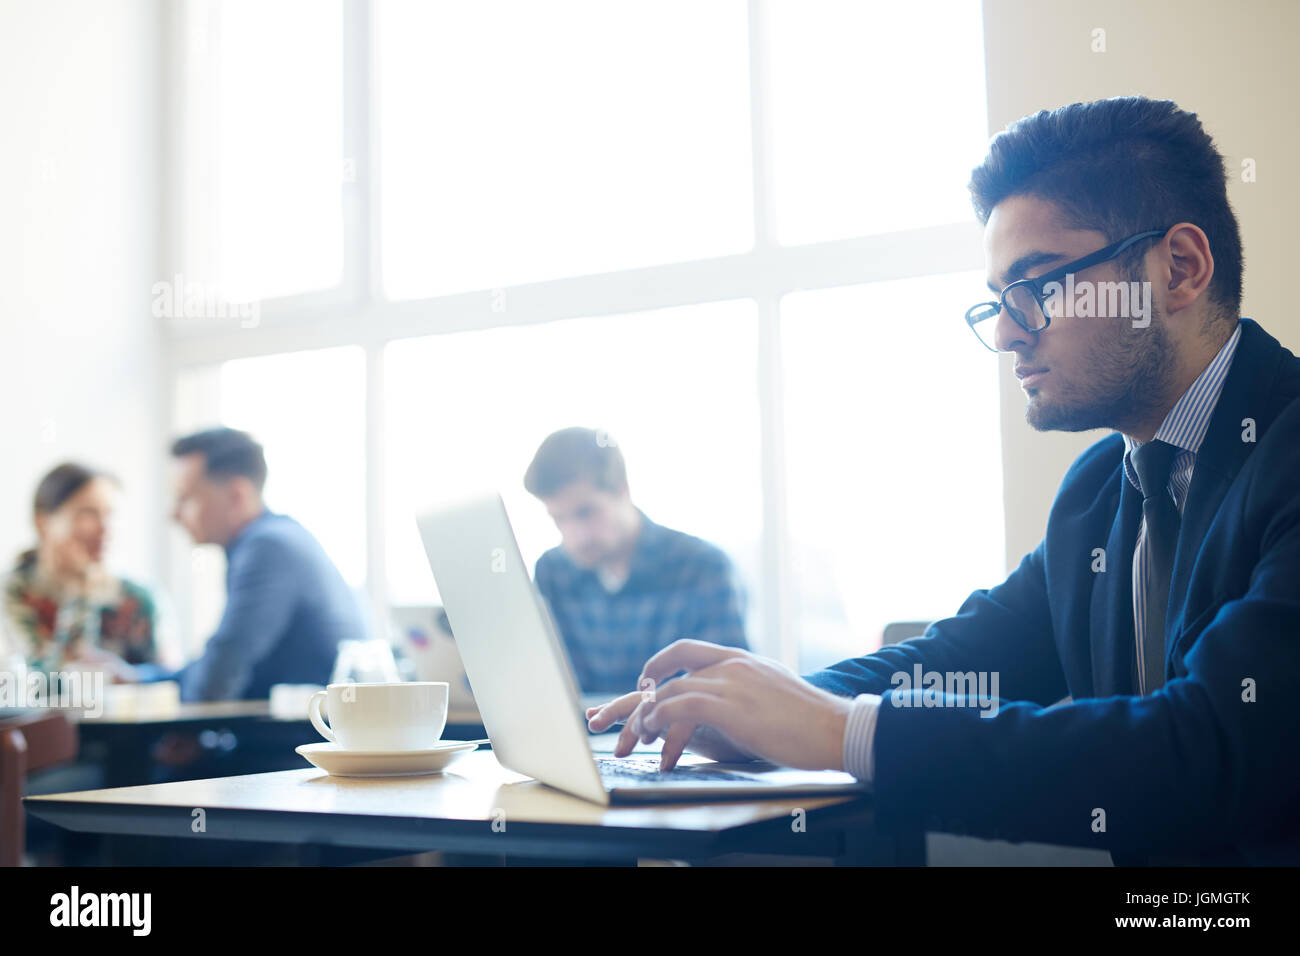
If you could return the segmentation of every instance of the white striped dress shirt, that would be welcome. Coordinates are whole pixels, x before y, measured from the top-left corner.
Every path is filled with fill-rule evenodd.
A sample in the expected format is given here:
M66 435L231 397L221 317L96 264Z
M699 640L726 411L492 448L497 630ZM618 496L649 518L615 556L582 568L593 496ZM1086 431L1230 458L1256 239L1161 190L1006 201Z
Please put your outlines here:
M1241 327L1239 322L1231 337L1170 411L1153 437L1180 448L1173 463L1168 488L1181 515L1190 485L1196 457L1203 440L1240 338ZM844 769L863 781L874 782L874 734L882 699L880 694L861 694L856 697L847 719L843 747ZM1145 599L1148 558L1145 545L1145 524L1142 520L1139 529L1133 564L1134 622L1140 693L1145 693L1146 683L1142 665L1142 643L1145 637ZM1128 480L1141 492L1140 484L1130 460L1132 451L1140 444L1124 435L1125 451L1122 464Z
M1231 337L1170 411L1152 439L1163 441L1179 449L1172 464L1168 487L1180 515L1183 511L1196 460L1239 340L1241 327L1239 322ZM1145 521L1141 520L1133 559L1132 580L1136 655L1140 695L1147 693L1148 680L1145 673L1143 649L1146 637L1145 611L1149 565ZM1142 444L1125 435L1124 472L1134 487L1144 494L1131 459L1133 451Z

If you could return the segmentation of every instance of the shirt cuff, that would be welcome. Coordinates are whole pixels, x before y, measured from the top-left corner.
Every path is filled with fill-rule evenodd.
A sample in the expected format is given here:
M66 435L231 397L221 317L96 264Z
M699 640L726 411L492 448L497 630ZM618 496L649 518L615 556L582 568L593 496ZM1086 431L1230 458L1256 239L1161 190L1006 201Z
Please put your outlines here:
M857 696L847 717L843 748L843 761L845 770L863 782L874 783L874 734L882 697L876 694L862 694Z

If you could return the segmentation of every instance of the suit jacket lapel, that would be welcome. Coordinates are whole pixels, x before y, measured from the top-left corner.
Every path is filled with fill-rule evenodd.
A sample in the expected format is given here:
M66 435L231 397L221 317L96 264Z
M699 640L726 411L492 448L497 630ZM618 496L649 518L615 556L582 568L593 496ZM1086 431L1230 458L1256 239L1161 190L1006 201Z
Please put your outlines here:
M1166 641L1166 673L1188 610L1184 601L1192 571L1204 540L1228 489L1256 445L1243 439L1246 418L1254 422L1254 434L1257 441L1277 414L1272 396L1283 355L1281 345L1250 319L1244 319L1241 338L1196 460L1181 523L1170 587L1170 606L1166 609L1167 633L1174 638Z

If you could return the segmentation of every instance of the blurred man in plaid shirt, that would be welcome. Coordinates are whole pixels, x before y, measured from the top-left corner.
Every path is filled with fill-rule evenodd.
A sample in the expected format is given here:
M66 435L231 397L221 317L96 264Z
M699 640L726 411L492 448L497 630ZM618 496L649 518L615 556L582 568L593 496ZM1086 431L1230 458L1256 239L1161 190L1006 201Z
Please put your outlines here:
M547 602L583 693L634 690L643 665L655 652L683 637L747 649L744 627L745 597L730 559L716 545L652 522L631 500L623 457L616 444L603 434L587 428L568 428L549 435L539 448L524 478L525 489L542 501L562 534L562 545L543 553L535 568L536 585Z

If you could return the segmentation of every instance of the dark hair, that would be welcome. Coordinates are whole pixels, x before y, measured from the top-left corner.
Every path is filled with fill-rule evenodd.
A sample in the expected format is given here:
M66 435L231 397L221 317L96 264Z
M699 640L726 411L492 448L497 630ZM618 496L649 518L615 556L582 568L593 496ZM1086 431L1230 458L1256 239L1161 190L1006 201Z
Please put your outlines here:
M172 444L171 454L176 457L197 453L204 456L204 475L210 479L223 480L239 476L248 478L260 493L263 489L267 475L267 468L263 447L246 432L230 428L220 427L204 430L178 439Z
M579 427L571 427L552 433L542 442L524 477L525 488L536 497L544 498L552 496L573 482L585 479L597 487L609 491L621 491L627 484L625 461L617 445L606 433Z
M116 478L108 473L76 463L66 462L55 467L45 474L38 484L33 499L33 516L50 514L56 511L92 481L101 477L116 483ZM36 549L29 549L18 556L18 566L25 568L35 563L37 556Z
M1238 224L1227 197L1227 171L1223 158L1195 114L1181 110L1171 101L1128 96L1071 105L1023 117L995 137L982 164L973 170L969 187L979 222L986 223L995 205L1011 195L1031 195L1058 205L1072 228L1098 230L1112 243L1140 231L1168 228L1179 222L1192 222L1206 233L1215 269L1207 298L1234 321L1239 314L1242 291L1243 256ZM1141 243L1120 262L1132 270L1149 248Z

